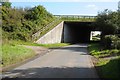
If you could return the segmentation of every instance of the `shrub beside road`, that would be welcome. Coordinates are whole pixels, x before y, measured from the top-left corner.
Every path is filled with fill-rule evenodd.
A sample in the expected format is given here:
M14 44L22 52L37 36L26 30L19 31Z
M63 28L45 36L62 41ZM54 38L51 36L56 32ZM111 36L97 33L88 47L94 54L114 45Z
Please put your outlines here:
M120 73L119 75L120 71L120 68L119 70L120 66L120 50L118 49L104 49L102 48L104 47L99 44L90 44L88 49L89 49L90 54L96 58L92 60L94 61L95 59L96 61L94 63L98 73L101 79L102 78L109 78L112 79L110 78L115 79L113 78L119 79Z

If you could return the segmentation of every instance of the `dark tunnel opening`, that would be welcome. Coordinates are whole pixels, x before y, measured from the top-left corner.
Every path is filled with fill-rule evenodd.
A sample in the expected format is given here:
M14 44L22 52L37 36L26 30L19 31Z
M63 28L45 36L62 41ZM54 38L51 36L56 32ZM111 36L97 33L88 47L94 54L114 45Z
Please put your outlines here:
M90 42L90 37L91 31L95 30L94 26L92 24L95 22L72 22L68 21L70 22L65 21L64 24L64 29L63 33L64 31L63 36L64 34L63 38L63 42L66 43L74 43L72 44L77 43L86 43Z

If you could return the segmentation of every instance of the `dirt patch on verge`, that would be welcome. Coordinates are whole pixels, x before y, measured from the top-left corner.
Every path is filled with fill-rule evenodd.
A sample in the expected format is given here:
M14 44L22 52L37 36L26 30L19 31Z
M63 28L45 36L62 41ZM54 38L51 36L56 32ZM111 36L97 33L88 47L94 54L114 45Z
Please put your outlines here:
M33 50L34 51L36 52L34 53L38 55L43 53L44 52L49 51L49 49L43 47L35 46L26 46L24 47L29 48Z
M99 61L99 59L93 56L91 58L94 65L95 66Z

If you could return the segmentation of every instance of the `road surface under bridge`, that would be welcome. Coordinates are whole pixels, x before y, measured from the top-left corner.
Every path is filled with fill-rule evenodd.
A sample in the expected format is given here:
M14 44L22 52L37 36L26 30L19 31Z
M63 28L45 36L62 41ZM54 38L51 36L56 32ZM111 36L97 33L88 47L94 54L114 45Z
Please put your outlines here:
M90 42L91 31L100 31L98 28L93 25L93 23L96 23L94 22L77 22L65 21L64 23L63 36L64 34L63 38L62 36L63 42L68 43L86 43Z

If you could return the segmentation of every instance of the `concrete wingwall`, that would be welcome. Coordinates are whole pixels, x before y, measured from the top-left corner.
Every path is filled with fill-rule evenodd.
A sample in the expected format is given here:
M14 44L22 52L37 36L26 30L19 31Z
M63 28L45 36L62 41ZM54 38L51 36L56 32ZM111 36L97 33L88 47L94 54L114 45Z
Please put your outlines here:
M63 29L64 21L63 21L54 28L43 36L39 39L36 41L36 43L41 44L48 44L57 43L61 43L63 39Z

